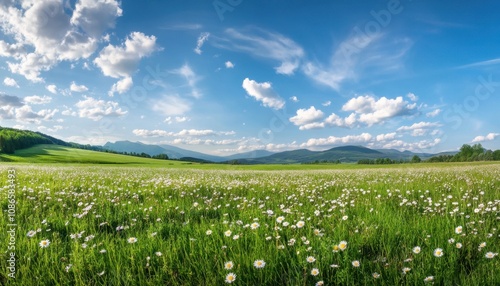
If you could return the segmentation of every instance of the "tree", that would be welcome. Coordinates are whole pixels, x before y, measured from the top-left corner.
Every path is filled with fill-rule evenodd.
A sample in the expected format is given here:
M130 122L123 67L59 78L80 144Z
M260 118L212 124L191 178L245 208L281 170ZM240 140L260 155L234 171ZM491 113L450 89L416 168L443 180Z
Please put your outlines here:
M417 155L414 155L411 160L411 163L419 163L421 162L421 158Z

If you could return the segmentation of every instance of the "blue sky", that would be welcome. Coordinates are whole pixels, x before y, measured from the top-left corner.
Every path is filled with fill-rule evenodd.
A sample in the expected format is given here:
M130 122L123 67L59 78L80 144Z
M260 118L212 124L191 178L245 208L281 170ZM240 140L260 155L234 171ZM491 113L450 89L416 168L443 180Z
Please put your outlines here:
M488 149L500 149L500 22L498 15L500 3L493 1L472 2L403 0L353 2L348 1L273 1L225 0L208 1L54 0L0 0L0 125L38 131L69 141L97 145L122 140L171 145L212 154L223 155L261 149L280 151L303 148L321 150L343 145L360 145L372 148L390 148L420 152L436 152L459 149L462 144L480 143Z

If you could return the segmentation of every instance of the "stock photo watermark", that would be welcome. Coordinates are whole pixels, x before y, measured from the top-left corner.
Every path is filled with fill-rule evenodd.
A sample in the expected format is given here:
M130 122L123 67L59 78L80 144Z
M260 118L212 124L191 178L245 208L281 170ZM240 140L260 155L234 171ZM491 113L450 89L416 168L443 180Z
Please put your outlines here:
M17 202L16 199L16 169L7 169L7 202L8 202L6 211L7 215L7 234L6 238L7 246L7 274L10 279L14 279L16 276L17 267L16 260L16 234L17 230L16 209Z

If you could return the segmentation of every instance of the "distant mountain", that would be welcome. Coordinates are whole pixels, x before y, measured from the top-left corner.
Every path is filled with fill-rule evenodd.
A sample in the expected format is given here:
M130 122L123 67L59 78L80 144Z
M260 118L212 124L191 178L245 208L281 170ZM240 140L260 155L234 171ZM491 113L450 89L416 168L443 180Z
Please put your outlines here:
M225 156L224 159L230 161L230 160L247 159L252 159L264 157L269 156L274 154L276 153L265 150L254 150L256 151L251 151L242 153L234 154L235 155Z
M152 156L162 154L166 154L170 157L174 158L176 157L169 154L165 153L165 149L155 145L149 145L138 142L124 141L117 141L114 143L108 142L102 146L105 149L110 150L118 152L136 153L141 154L139 153L144 153L148 154Z

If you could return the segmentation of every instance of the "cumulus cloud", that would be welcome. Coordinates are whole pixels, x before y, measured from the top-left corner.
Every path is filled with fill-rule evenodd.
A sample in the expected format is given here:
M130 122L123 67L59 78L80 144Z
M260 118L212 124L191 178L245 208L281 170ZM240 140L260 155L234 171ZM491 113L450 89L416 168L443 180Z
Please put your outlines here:
M367 125L370 126L374 124L380 123L388 119L399 116L408 115L412 113L412 110L416 108L416 104L410 104L400 96L394 99L390 99L383 97L377 100L374 96L360 96L350 99L342 108L343 111L352 111L358 115L358 121Z
M437 122L425 122L421 122L412 124L411 126L402 126L397 129L397 131L411 131L411 135L414 136L424 136L428 134L429 133L431 129L436 128L441 126L442 125Z
M15 80L9 77L6 77L3 82L4 85L6 86L19 88L19 86Z
M235 65L230 61L226 61L225 63L225 67L229 69L234 68Z
M201 49L204 44L208 39L210 35L211 34L207 32L202 32L198 38L197 43L196 49L195 47L194 52L200 55L202 54L202 50Z
M410 100L414 102L418 101L418 96L417 96L413 93L408 93L407 96Z
M219 39L214 44L219 47L248 53L254 56L264 58L275 60L280 62L279 66L275 67L276 72L280 74L291 75L295 72L300 65L300 61L304 55L303 49L296 43L292 40L278 33L275 33L255 28L250 28L238 30L230 28L224 31L228 38L226 39Z
M53 94L57 94L57 86L52 84L53 85L48 85L47 84L46 89Z
M113 85L111 89L108 93L109 97L113 97L116 92L120 94L122 94L128 91L133 85L133 81L131 77L126 77L113 84Z
M471 141L474 143L482 142L486 141L490 141L495 140L496 137L500 136L500 133L490 133L485 136L477 136Z
M431 117L429 118L435 117L440 114L442 110L438 108L430 112L426 113L426 117Z
M242 86L249 95L262 103L265 107L269 107L277 110L283 108L285 104L285 100L278 95L272 88L271 82L267 82L259 83L255 81L245 78L243 82Z
M93 61L101 70L105 76L116 78L121 78L121 80L113 87L111 91L126 92L132 85L132 81L131 76L136 70L142 58L149 56L158 49L155 36L148 36L140 32L132 32L127 38L123 44L119 46L115 46L110 44L101 50L98 57Z
M291 122L302 130L307 129L318 128L322 127L321 124L313 124L316 123L323 118L324 114L321 110L316 109L314 106L310 106L310 108L306 109L298 109L295 116L292 117L288 120Z
M74 92L84 92L88 91L88 88L84 85L78 85L73 81L70 86L70 90Z
M427 149L429 149L437 145L441 142L441 138L437 138L433 140L424 140L416 142L407 142L400 140L394 140L387 143L382 146L382 148L387 149L400 149L398 150L421 151Z
M26 103L38 105L39 104L47 104L51 102L52 98L48 96L45 96L45 95L41 97L42 96L33 95L35 96L28 96L24 98L24 102Z
M363 133L359 135L349 135L342 137L330 136L326 138L312 138L308 140L304 143L300 146L304 148L307 147L331 146L342 144L364 143L368 142L372 139L372 135L368 133Z
M147 137L203 137L207 136L228 135L233 135L236 133L233 131L225 131L219 132L209 129L202 130L192 129L184 129L178 132L166 131L157 129L153 130L141 129L134 129L133 132L136 136Z
M165 123L170 124L175 123L173 122L180 123L186 122L190 120L191 119L185 116L174 116L176 117L168 116L164 121Z
M376 141L385 141L392 140L396 138L396 132L391 132L393 133L381 134L377 135L376 137Z
M122 109L117 102L100 100L90 97L85 96L83 100L78 101L75 106L78 110L78 114L80 118L87 118L92 120L97 121L105 117L120 117L126 115L127 111L122 110Z
M293 96L289 98L292 102L299 102L299 100L297 96Z
M122 12L117 1L113 0L100 1L80 0L75 4L75 9L67 9L64 5L64 1L54 0L47 0L43 1L21 1L20 5L15 1L4 2L0 7L0 26L5 34L12 36L16 43L8 44L3 41L0 42L0 54L13 58L15 62L8 62L10 71L21 75L34 82L42 82L43 80L40 76L41 72L49 70L60 61L75 61L88 58L94 53L97 48L101 33L107 29L112 28L117 17L121 16Z

